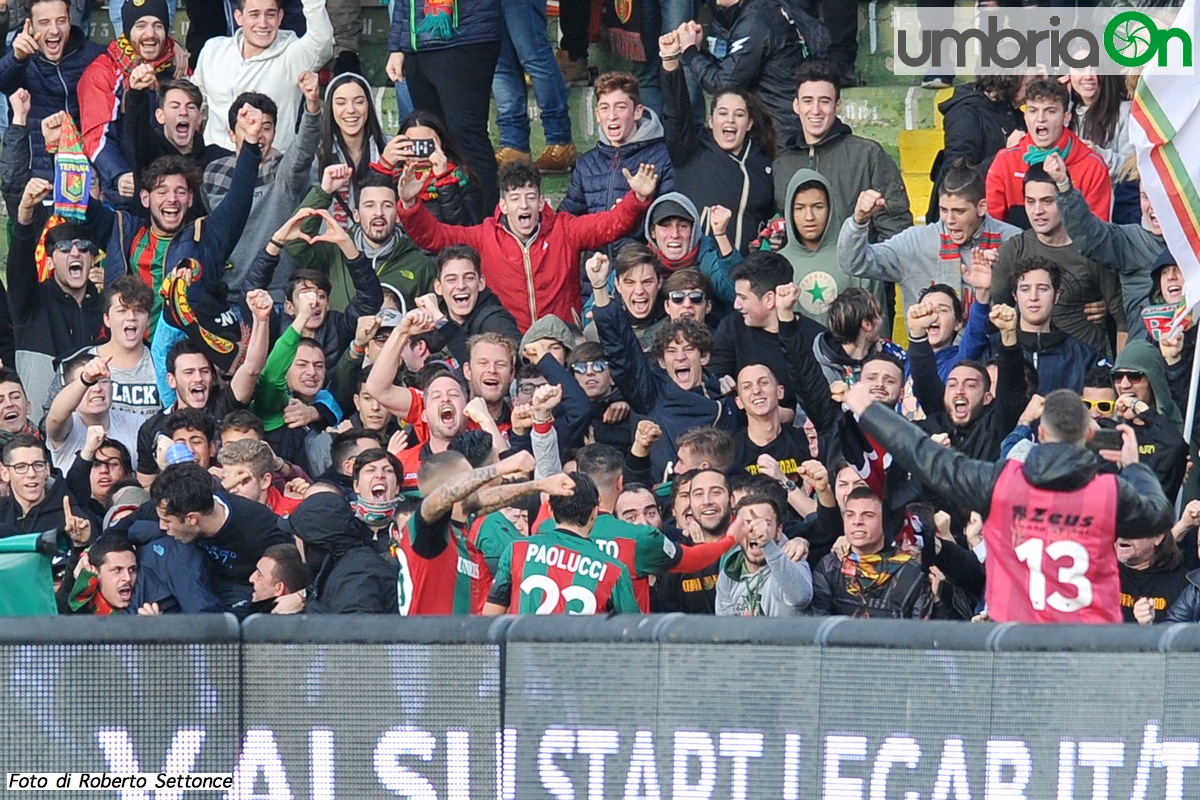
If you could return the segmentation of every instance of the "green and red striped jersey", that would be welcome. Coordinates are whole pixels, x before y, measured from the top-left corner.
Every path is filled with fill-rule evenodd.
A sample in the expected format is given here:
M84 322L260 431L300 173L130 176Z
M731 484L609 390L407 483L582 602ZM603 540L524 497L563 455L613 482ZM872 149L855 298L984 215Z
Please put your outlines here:
M631 576L635 597L643 613L649 613L649 576L665 574L678 564L682 555L681 548L655 528L627 523L608 513L600 513L589 538L608 555L623 564ZM552 518L545 521L539 528L539 533L546 533L555 529L555 522Z
M628 572L624 566L587 538L555 528L550 532L516 540L511 543L499 563L488 602L506 606L511 614L592 614L612 611L640 613Z
M448 514L435 522L424 522L418 509L400 531L393 552L399 563L398 586L399 610L402 615L443 615L471 613L472 584L479 578L482 561L474 563L468 550L466 525L452 520Z

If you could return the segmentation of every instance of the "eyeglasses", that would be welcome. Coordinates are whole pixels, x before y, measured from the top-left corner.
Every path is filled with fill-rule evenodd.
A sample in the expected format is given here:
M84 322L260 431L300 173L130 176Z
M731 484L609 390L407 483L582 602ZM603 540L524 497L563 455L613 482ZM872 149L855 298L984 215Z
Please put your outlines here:
M596 360L594 361L577 362L572 365L572 369L576 374L583 375L587 373L589 369L595 373L604 373L608 368L608 362L605 360Z
M686 300L695 305L699 305L706 301L706 296L704 292L699 290L691 291L672 291L668 293L668 299L675 304L683 304Z
M6 464L5 466L17 475L26 475L31 467L34 472L39 474L47 472L49 466L46 460L27 463L22 463Z
M1112 372L1112 379L1114 384L1119 382L1123 377L1133 383L1138 383L1145 379L1145 373L1140 371L1135 371L1131 370L1129 371Z
M1113 413L1115 409L1115 401L1111 400L1094 400L1082 399L1083 406L1090 410L1095 410L1105 415Z
M93 248L93 242L89 239L71 239L69 240L60 240L54 243L54 249L60 253L69 253L74 247L80 252L91 252Z
M548 385L545 383L539 383L530 381L518 384L518 394L522 396L532 396L539 386Z

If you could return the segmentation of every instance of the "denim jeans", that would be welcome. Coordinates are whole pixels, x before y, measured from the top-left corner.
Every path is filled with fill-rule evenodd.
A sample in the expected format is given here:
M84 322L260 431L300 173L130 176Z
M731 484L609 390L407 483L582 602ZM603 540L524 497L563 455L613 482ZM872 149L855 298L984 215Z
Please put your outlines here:
M662 110L662 95L659 74L661 63L658 53L658 37L664 33L676 29L684 22L696 20L697 4L695 0L645 0L642 9L643 20L642 29L642 38L647 57L646 62L633 62L631 72L638 78L643 104L661 116ZM685 69L694 122L702 122L704 118L704 102L702 89L691 72Z
M525 72L530 76L548 145L572 143L567 87L547 35L546 0L501 0L506 29L492 85L497 107L497 123L500 133L500 145L525 152L530 151L530 128L527 110L527 92L524 80Z
M123 3L114 0L108 4L109 15L112 26L112 37L115 39L123 33L122 12ZM167 0L168 10L170 19L173 25L176 14L178 4L178 0Z

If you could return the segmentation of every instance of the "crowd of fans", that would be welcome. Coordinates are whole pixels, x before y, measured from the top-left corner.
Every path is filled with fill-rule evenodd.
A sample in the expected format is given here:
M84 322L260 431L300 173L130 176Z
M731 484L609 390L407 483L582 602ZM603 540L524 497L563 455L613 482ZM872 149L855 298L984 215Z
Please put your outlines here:
M0 536L58 529L66 544L56 575L60 613L599 613L607 611L1143 623L1200 619L1199 499L1172 513L1175 496L1197 497L1184 430L1196 330L1169 326L1184 302L1184 281L1139 184L1125 135L1127 85L1093 75L980 77L943 104L946 133L928 224L915 225L900 169L879 143L855 135L838 114L855 58L816 36L813 18L778 0L717 0L709 30L665 3L655 40L627 24L612 40L637 68L593 77L598 145L576 154L564 105L579 46L556 58L545 36L545 3L425 0L394 4L387 71L411 109L394 133L382 130L371 85L357 72L356 2L236 0L226 28L195 0L187 47L169 37L174 6L166 0L125 0L110 47L89 43L65 0L28 0L0 15L15 31L0 70L11 111L0 166L11 231L0 338ZM57 209L59 157L74 147L91 161L92 195L80 219ZM531 159L524 71L542 108L548 150ZM557 210L542 192L542 172L574 169ZM493 152L486 121L494 94L502 148ZM906 325L907 352L887 337Z

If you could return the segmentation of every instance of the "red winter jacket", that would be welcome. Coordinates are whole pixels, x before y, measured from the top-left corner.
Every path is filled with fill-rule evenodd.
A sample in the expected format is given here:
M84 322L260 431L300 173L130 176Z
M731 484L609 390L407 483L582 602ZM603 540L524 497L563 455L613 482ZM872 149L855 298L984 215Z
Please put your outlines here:
M580 324L582 304L579 263L582 252L597 249L634 232L651 202L639 201L631 190L612 209L579 217L563 212L554 212L548 204L543 205L539 226L531 239L523 246L509 230L500 211L479 225L464 227L440 223L419 200L412 208L398 208L399 222L413 241L423 249L435 252L449 245L468 244L480 253L483 275L488 286L513 315L523 334L537 318L553 313L564 321Z
M987 211L992 217L1027 229L1030 227L1024 208L1023 180L1029 165L1023 160L1028 148L1036 148L1030 134L1026 134L1017 145L1000 151L996 156L987 174L986 187ZM1092 150L1073 131L1065 130L1055 147L1063 153L1071 183L1079 190L1096 216L1106 222L1110 220L1112 200L1112 188L1108 168L1102 158Z

